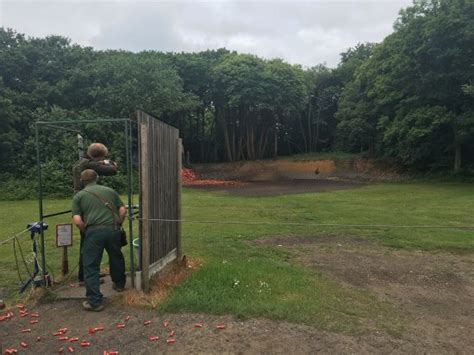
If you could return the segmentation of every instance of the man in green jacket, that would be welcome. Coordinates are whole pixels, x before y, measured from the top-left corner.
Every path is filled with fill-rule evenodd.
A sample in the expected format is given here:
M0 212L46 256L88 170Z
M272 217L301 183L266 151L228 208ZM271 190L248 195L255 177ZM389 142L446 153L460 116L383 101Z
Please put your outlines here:
M117 192L111 188L97 184L98 175L93 169L86 169L80 174L81 182L86 186L74 196L72 207L73 222L85 236L81 253L83 260L87 301L82 302L84 309L91 311L101 311L103 307L102 300L103 296L100 291L100 265L104 249L109 254L110 273L114 289L121 292L124 288L126 279L125 274L125 263L121 248L120 228L126 215L126 209Z

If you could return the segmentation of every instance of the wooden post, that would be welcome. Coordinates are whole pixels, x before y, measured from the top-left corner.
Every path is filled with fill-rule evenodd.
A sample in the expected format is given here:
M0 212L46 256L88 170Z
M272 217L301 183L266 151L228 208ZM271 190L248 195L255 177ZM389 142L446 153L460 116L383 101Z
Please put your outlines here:
M64 276L68 274L69 272L68 253L68 247L66 246L63 247L62 266L62 276Z
M178 137L177 142L177 152L176 156L177 162L177 184L176 207L176 219L178 220L176 228L177 238L177 254L178 262L181 262L182 256L181 230L181 207L182 173L182 139Z
M142 270L141 274L142 278L142 289L146 292L148 292L150 287L149 276L150 254L150 180L149 161L148 130L148 124L140 123L140 132L141 144L140 148L141 180L141 192L140 199L141 197L142 225L142 233L140 237L141 247L141 262Z

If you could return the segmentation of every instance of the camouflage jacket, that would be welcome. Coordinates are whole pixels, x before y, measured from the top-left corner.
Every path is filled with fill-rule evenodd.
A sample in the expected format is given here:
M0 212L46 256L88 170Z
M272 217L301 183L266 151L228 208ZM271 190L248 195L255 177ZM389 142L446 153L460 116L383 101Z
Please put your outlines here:
M106 163L102 160L95 160L86 156L78 161L74 164L72 171L73 173L74 193L79 192L83 187L80 180L80 176L82 172L87 169L92 169L96 171L99 176L111 176L117 174L117 166L112 162Z

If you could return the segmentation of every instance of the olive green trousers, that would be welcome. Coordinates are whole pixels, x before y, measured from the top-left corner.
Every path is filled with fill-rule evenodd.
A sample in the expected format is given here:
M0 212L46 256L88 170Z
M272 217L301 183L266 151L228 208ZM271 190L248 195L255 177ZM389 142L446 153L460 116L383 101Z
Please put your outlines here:
M103 296L100 290L100 266L104 250L106 250L109 257L110 273L111 278L118 288L124 288L126 279L125 274L125 262L124 257L121 251L121 246L120 231L109 228L86 230L83 246L81 252L83 260L84 279L86 290L86 295L92 307L99 307L102 303Z

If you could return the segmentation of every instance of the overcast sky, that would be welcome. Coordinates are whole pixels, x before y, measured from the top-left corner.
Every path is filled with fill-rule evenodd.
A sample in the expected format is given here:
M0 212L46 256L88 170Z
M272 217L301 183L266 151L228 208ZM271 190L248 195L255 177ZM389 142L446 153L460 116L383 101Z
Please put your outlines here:
M400 9L411 4L413 0L280 0L240 1L222 0L204 1L124 0L56 1L34 0L0 0L0 24L31 36L43 37L52 34L66 36L76 43L91 46L97 49L124 49L134 51L148 50L188 52L225 47L243 53L250 53L267 58L282 58L289 62L311 67L321 62L334 67L339 61L339 54L359 42L379 42L392 31L392 27Z

